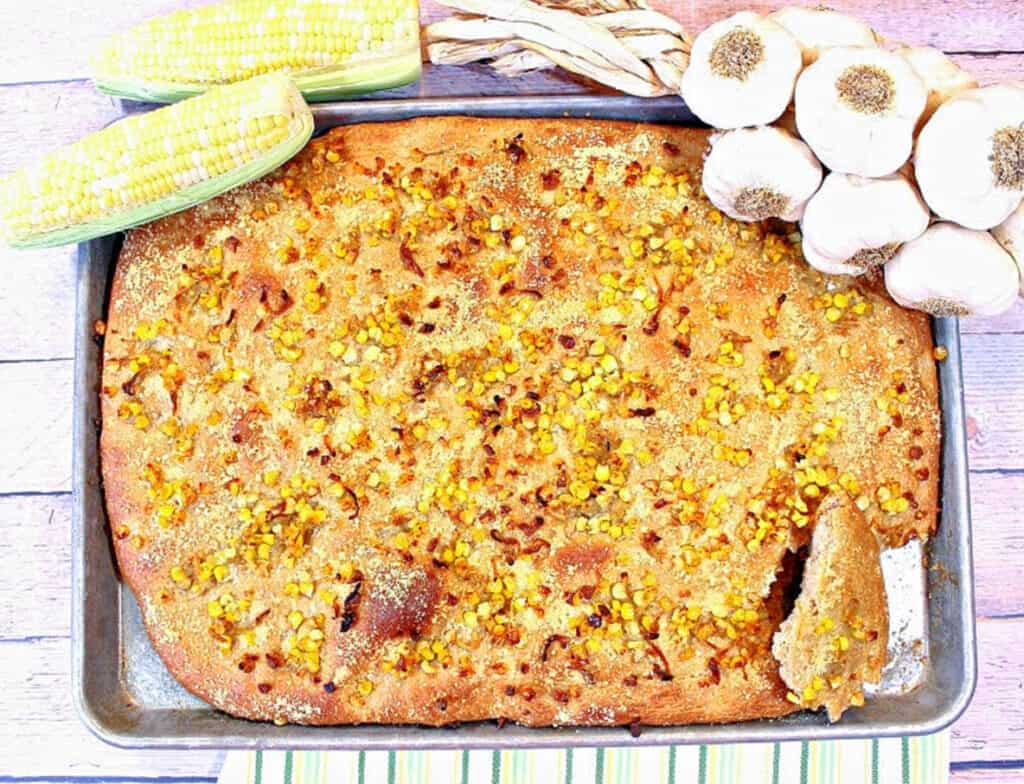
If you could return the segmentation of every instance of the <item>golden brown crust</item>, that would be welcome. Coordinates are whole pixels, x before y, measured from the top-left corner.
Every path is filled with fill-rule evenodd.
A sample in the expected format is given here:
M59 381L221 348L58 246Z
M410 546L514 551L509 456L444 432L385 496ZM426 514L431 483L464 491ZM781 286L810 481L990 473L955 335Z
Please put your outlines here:
M937 395L927 318L898 308L873 283L825 279L802 262L792 240L723 219L697 192L706 131L611 122L442 118L335 129L265 180L130 233L116 269L105 347L102 454L108 509L123 577L139 598L153 642L173 674L190 690L236 716L308 723L413 722L431 724L499 717L535 725L731 721L791 712L769 645L783 616L776 577L788 546L802 539L820 496L840 489L858 501L871 525L891 543L931 532L937 503Z
M888 633L887 601L876 536L850 498L843 493L831 493L820 506L816 515L812 540L799 595L793 609L773 638L773 653L780 664L780 676L792 690L791 700L808 707L826 707L831 721L837 721L849 705L863 705L865 683L879 683L885 662Z

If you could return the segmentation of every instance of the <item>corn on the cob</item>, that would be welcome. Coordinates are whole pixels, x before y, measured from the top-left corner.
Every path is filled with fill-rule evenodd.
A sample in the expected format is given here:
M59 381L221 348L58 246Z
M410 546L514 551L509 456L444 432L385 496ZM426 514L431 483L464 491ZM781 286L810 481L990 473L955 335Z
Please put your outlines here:
M232 82L267 72L288 72L308 100L323 100L415 82L421 71L418 0L231 0L225 2L152 19L113 38L94 60L94 78L99 89L110 94L164 103L201 92L213 85Z
M269 172L300 151L313 132L313 115L292 82L282 74L266 74L240 83L212 89L198 97L147 113L131 116L58 151L0 181L0 237L14 247L34 247L76 242L122 230L189 207Z

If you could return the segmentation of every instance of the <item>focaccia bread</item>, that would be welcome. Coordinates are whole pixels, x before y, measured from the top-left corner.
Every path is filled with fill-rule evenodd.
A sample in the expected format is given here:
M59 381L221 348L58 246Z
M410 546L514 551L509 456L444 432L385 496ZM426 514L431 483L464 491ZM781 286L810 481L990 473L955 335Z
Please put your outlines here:
M805 564L799 593L792 610L773 639L773 653L780 664L780 676L806 706L825 707L831 720L836 721L848 706L864 704L864 684L878 684L885 663L888 631L887 599L876 536L850 498L844 493L831 493L820 505L816 513L809 554Z
M803 263L792 227L734 223L699 195L707 131L600 121L435 118L334 129L272 176L129 234L117 264L107 325L102 393L102 468L110 523L122 576L138 597L153 644L182 685L228 713L251 718L319 724L370 722L439 724L495 717L534 725L717 722L783 715L794 710L770 647L787 610L788 554L808 541L818 503L828 492L847 494L884 543L895 544L932 531L937 508L938 404L928 318L895 306L873 280L825 278Z

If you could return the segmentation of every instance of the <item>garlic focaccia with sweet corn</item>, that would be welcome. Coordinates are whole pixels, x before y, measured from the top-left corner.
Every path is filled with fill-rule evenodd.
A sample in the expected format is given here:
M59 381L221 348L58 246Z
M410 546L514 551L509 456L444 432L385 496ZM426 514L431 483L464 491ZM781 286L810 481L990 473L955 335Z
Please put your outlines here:
M421 71L418 0L231 0L193 9L182 10L144 22L111 38L92 61L93 76L99 90L110 94L147 101L170 102L202 92L215 85L234 82L269 72L288 73L309 100L329 100L353 94L398 86L418 79Z
M289 78L274 73L218 88L176 105L127 117L0 180L0 239L18 248L66 244L113 233L186 208L268 173L300 150L312 135L314 124L310 110Z
M105 339L102 460L106 500L121 573L138 597L150 635L171 671L186 687L228 713L259 719L318 724L369 722L436 724L499 717L531 725L714 722L780 715L794 710L769 648L782 619L788 549L807 539L819 498L846 492L890 545L933 530L937 505L938 408L928 318L898 307L868 281L831 284L800 260L797 240L726 219L698 193L706 130L599 121L427 118L334 129L273 175L219 199L129 233L117 266Z

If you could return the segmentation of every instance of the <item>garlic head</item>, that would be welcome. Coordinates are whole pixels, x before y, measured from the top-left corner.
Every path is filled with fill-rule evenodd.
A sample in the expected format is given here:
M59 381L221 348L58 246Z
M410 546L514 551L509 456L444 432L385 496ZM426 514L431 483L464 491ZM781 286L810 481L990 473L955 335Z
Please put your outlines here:
M691 48L689 65L682 77L680 92L689 107L700 120L714 127L727 129L771 123L781 115L791 101L795 82L802 66L802 55L796 40L779 24L752 12L740 12L724 20L714 23L697 36Z
M1018 267L1021 278L1020 294L1024 297L1024 201L1004 222L992 230L992 235L1014 260Z
M925 107L927 92L922 81L906 60L893 53L874 47L835 47L823 51L815 63L806 68L798 80L795 92L796 123L801 135L822 162L832 170L869 177L879 177L896 171L909 157L912 149L914 128Z
M815 269L830 274L859 275L890 260L903 244L919 237L928 228L930 213L914 186L900 174L874 179L834 172L826 177L821 187L806 206L801 223L803 251L805 258Z
M1017 297L1020 285L1020 274L1012 258L988 232L967 229L948 222L933 224L918 238L904 245L896 255L884 268L886 286L893 299L902 306L921 310L936 316L994 316L1010 308Z
M818 7L788 6L771 13L768 17L782 26L792 34L801 47L805 66L813 63L824 49L837 46L876 46L878 42L877 34L870 26L860 20L829 8Z
M772 126L762 126L757 128L739 129L717 134L711 140L711 150L705 161L702 178L704 191L713 204L725 214L737 220L751 222L774 217L789 221L798 220L807 201L819 187L822 177L821 166L806 145L790 133Z
M964 91L978 86L977 80L940 50L933 47L904 45L895 49L896 53L906 59L914 70L922 80L928 92L926 107L921 122L926 120L944 103Z
M1024 84L997 85L967 90L939 107L920 132L914 158L915 174L923 196L932 210L942 218L973 229L988 230L1004 221L1018 206L1024 197Z

